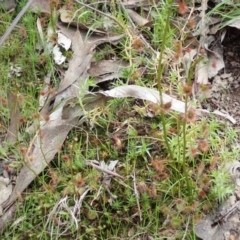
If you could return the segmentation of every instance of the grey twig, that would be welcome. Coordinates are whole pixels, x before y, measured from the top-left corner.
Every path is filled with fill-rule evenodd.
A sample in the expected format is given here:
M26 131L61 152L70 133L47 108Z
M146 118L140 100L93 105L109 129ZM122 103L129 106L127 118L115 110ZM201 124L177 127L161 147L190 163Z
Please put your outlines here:
M1 38L0 41L0 47L2 46L5 41L11 33L14 28L15 28L17 24L20 20L22 17L26 12L30 6L32 4L33 0L28 0L28 2L26 4L16 17L12 23L8 28L7 30Z

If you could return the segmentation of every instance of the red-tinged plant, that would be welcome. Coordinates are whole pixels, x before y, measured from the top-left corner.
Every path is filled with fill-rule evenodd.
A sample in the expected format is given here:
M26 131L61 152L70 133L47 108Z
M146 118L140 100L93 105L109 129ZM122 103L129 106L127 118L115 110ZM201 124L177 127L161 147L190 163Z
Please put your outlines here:
M178 3L178 11L181 15L185 15L188 11L188 8L185 0L179 0Z
M203 161L201 162L200 163L197 167L197 172L198 176L201 176L204 170L205 166L204 162Z
M187 95L187 96L191 96L192 94L192 86L186 84L186 85L183 86L183 93Z
M51 178L50 185L54 188L57 186L60 181L60 179L57 175L55 171L54 173L54 171L49 169L48 172Z
M3 106L7 105L7 99L2 97L0 100L2 105L5 105Z
M209 149L209 145L207 140L205 139L200 139L198 142L198 149L202 152L204 153L208 151Z
M140 37L137 36L133 38L132 47L132 48L138 52L141 52L144 48L144 44L142 40L141 41Z
M165 167L164 160L160 159L153 160L152 158L151 162L151 166L152 165L156 172L160 173L164 171Z
M68 155L63 155L62 158L63 161L68 162L70 159Z
M201 188L198 192L198 197L202 199L205 199L207 196L206 192L202 189Z
M190 148L190 156L194 158L195 157L199 154L199 152L197 148L193 147L194 148Z
M190 109L186 112L185 116L185 120L187 123L191 123L192 124L196 122L198 118L195 110L194 109Z
M180 41L179 41L175 43L175 52L174 59L176 60L180 58L181 56L182 58L183 52L182 42Z
M196 28L196 22L194 18L190 18L188 21L188 27L193 30Z
M79 173L76 178L75 185L77 188L83 187L86 183L83 177L82 177Z
M161 111L164 113L166 113L170 111L172 106L172 101L168 102L167 102L161 105Z

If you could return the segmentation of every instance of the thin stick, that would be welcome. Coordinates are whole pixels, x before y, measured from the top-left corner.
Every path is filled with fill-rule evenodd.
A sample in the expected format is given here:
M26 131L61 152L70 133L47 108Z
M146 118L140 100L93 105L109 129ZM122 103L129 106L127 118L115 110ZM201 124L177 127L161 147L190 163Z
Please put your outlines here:
M136 198L137 204L139 215L140 221L142 221L142 216L139 200L139 194L137 189L136 180L135 171L132 176L134 188L134 194Z
M32 4L33 0L28 0L28 1L22 10L21 10L12 23L8 28L7 30L1 38L0 41L0 47L2 46L5 41L11 33L14 28L15 28L17 24L20 20L22 17L26 12L30 6Z
M186 228L184 234L182 238L182 240L185 240L188 230L190 220L190 216L188 216L188 220L186 226Z

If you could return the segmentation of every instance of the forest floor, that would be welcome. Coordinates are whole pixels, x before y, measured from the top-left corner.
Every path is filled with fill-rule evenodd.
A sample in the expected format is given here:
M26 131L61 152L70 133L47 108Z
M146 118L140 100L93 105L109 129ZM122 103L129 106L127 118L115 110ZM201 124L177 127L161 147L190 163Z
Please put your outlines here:
M130 239L135 240L180 239L225 240L240 239L239 201L240 197L239 178L240 75L240 51L238 13L239 5L214 1L159 1L141 0L113 1L33 0L32 4L0 46L0 225L3 239ZM5 5L3 0L3 8L0 12L0 35L4 36L14 19L29 0L17 4Z

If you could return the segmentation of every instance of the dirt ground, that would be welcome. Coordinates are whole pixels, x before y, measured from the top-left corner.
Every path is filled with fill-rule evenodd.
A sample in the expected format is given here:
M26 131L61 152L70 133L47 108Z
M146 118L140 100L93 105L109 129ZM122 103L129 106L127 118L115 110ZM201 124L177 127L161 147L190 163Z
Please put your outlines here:
M220 73L211 80L212 84L211 89L215 94L212 94L210 99L207 100L207 106L215 110L217 109L230 115L236 120L236 124L233 124L235 128L239 129L240 125L240 43L239 39L240 35L240 30L233 28L229 28L227 31L221 47L223 52L225 67ZM219 44L220 39L216 40ZM221 37L219 34L219 38Z

